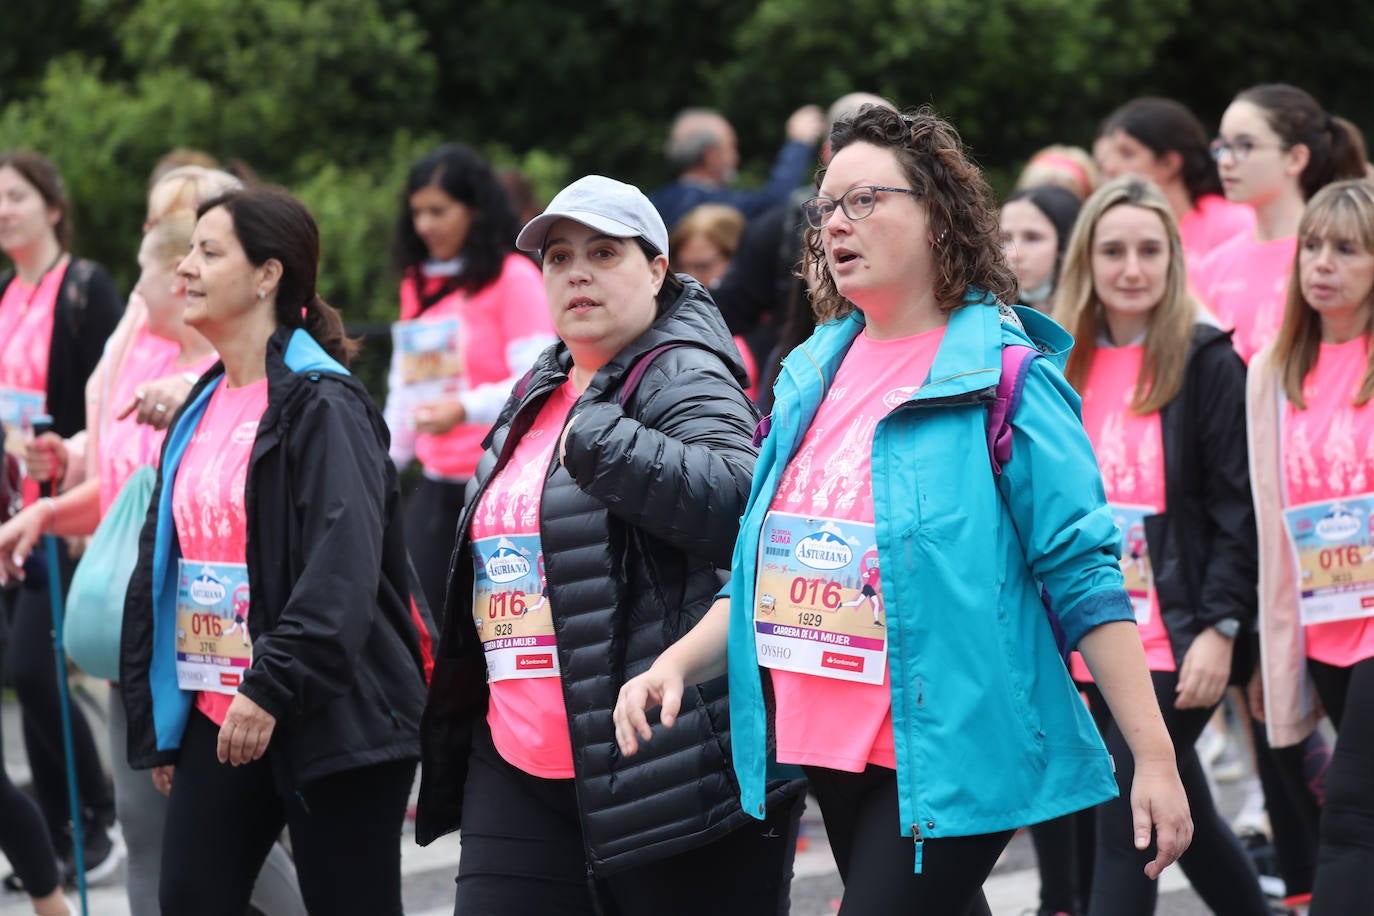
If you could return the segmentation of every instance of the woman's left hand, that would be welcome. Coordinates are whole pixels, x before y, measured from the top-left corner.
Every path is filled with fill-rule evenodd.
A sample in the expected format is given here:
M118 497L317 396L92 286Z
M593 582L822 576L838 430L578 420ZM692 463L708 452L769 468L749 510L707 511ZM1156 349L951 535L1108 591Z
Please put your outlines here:
M229 707L219 733L217 745L217 755L219 762L237 766L249 763L262 757L266 750L275 726L275 718L252 700L240 693L235 695Z
M1234 641L1210 627L1203 630L1195 639L1185 655L1178 677L1174 707L1178 709L1209 708L1219 702L1224 693L1230 676Z
M1143 759L1135 761L1135 774L1131 791L1131 800L1135 849L1142 850L1148 849L1152 829L1155 835L1158 855L1143 868L1146 875L1153 881L1188 849L1193 835L1193 824L1187 799L1179 777L1176 764L1172 759Z
M466 419L466 409L460 400L454 399L426 403L415 408L411 416L411 422L415 430L419 433L431 435L441 435L448 432Z

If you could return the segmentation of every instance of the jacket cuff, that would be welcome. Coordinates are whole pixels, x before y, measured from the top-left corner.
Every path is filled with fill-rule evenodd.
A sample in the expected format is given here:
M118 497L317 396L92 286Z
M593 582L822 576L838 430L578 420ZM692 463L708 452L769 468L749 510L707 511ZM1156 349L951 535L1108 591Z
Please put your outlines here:
M239 686L239 692L262 708L276 719L276 723L279 727L290 712L290 705L289 698L276 691L267 690L255 680L251 678L251 671Z
M583 444L595 442L598 437L604 434L609 427L626 416L619 404L602 402L596 402L573 414L569 421L573 424L566 437L564 466L575 480L579 479L578 469L587 470L585 461L579 461L587 450Z
M1077 604L1068 618L1060 617L1065 633L1068 648L1073 649L1088 632L1103 624L1119 621L1136 621L1128 593L1120 587L1092 593Z

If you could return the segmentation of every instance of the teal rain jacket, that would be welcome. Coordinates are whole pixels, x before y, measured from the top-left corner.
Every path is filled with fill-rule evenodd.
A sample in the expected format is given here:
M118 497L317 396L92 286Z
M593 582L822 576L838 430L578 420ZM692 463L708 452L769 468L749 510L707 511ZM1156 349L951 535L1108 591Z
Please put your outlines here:
M1039 594L1043 583L1071 647L1095 625L1134 620L1119 568L1120 536L1106 503L1098 466L1079 416L1080 400L1061 374L1072 338L1060 327L1031 309L1001 307L980 290L970 290L965 306L953 312L925 385L877 425L871 450L875 528L888 616L888 655L902 836L912 836L918 873L924 838L981 834L1018 828L1095 805L1118 794L1110 759L1067 671ZM753 599L761 526L778 484L865 319L858 312L823 325L782 364L770 430L764 440L732 564L729 669L734 761L744 809L758 817L764 812L767 722L760 668L756 666ZM994 478L987 452L986 418L1001 372L1001 347L1007 343L1035 344L1049 357L1033 360L1013 422L1013 452L1000 478Z

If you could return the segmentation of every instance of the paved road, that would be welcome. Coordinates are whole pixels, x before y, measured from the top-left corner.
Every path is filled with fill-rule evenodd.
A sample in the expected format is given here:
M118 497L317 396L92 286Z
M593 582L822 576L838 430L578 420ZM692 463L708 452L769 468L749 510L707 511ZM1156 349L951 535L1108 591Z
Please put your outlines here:
M403 849L404 901L408 916L448 916L452 913L453 883L460 847L457 836L449 836L423 849L415 845L408 832ZM833 903L840 896L841 886L833 865L818 812L811 805L805 817L809 847L798 856L792 894L792 916L828 916L834 912ZM1019 916L1037 905L1039 883L1029 838L1023 832L1015 837L984 889L995 916ZM1191 890L1176 866L1163 877L1158 916L1205 916L1209 911ZM20 730L13 702L3 703L3 734L7 740L4 756L8 772L17 783L27 781L28 770L20 743ZM88 911L94 916L128 916L129 911L123 889L122 872L108 883L90 890ZM0 891L0 916L20 916L31 913L26 897ZM1242 791L1234 785L1221 786L1218 803L1229 814L1234 814L1242 802ZM10 871L0 856L0 874Z

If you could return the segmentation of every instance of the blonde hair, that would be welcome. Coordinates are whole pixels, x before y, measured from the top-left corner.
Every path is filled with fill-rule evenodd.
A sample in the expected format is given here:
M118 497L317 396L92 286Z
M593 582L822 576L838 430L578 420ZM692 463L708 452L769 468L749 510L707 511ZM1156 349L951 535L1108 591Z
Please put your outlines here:
M1093 193L1100 180L1100 173L1091 155L1079 146L1052 145L1036 152L1030 159L1016 182L1016 190L1047 184L1063 187L1075 194L1082 201Z
M669 237L669 246L672 260L676 263L676 255L681 245L694 236L702 235L728 258L734 257L746 221L741 212L732 206L721 204L702 204L692 209L677 222Z
M1321 341L1321 317L1305 300L1301 288L1300 265L1301 253L1305 240L1314 237L1324 239L1333 236L1358 242L1366 252L1374 252L1374 182L1366 178L1334 182L1320 189L1306 206L1297 231L1298 249L1295 254L1283 316L1275 343L1272 362L1279 374L1287 399L1300 409L1307 409L1302 391L1304 380L1317 363ZM1358 407L1368 403L1374 395L1374 355L1372 353L1352 404ZM1374 309L1371 309L1365 330L1366 335L1374 330Z
M1096 351L1098 337L1105 329L1105 313L1093 287L1092 250L1096 228L1103 215L1117 206L1130 205L1153 211L1161 217L1168 240L1169 262L1163 296L1148 317L1142 362L1130 407L1140 416L1157 411L1174 399L1182 387L1190 344L1200 308L1187 290L1184 257L1178 226L1166 197L1152 182L1133 176L1122 176L1102 186L1085 202L1069 240L1053 310L1054 318L1074 335L1075 342L1065 368L1065 377L1081 395Z
M175 168L167 172L157 180L149 191L147 213L147 224L150 228L169 213L184 209L194 210L203 202L231 190L242 187L242 182L229 173L196 165L188 165Z
M165 214L146 233L145 240L148 245L149 254L159 262L165 263L178 261L185 256L189 248L197 219L195 210L184 208Z

